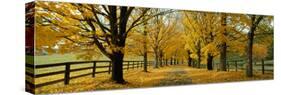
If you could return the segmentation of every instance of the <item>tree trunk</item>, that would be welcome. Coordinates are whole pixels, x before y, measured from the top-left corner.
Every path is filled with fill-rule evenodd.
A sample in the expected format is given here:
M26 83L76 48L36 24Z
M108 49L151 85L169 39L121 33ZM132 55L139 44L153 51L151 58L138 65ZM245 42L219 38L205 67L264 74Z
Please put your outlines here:
M264 59L262 59L261 62L261 66L262 74L264 74Z
M219 71L226 71L226 58L227 46L226 42L223 42L220 46L220 58ZM224 26L223 35L226 36L227 36L226 30L227 22L226 14L224 12L222 15L221 24L223 28Z
M124 55L121 51L119 52L113 53L113 56L111 60L112 62L112 80L113 80L117 83L123 83L125 82L123 78L123 59Z
M161 68L163 65L163 51L161 50L159 50L159 64Z
M155 57L154 68L158 68L159 60L159 56L157 51L156 49L154 55L155 53Z
M248 77L252 77L253 75L253 66L252 62L253 64L253 60L252 56L253 52L252 48L253 49L254 33L256 29L256 28L261 20L263 19L263 16L260 16L256 21L256 17L255 15L251 17L252 21L252 25L249 31L247 37L248 35L248 45L247 52L248 56L247 54L248 63L246 65L246 76Z
M190 56L191 53L189 49L187 52L188 59L187 57L188 61L187 59L188 65L190 67L192 63L191 62L192 60Z
M174 59L174 63L172 64L176 65L176 63L177 59L175 57Z
M226 53L227 47L225 42L221 45L220 54L220 64L219 68L220 66L219 70L222 71L226 71L226 61L227 57L226 59Z
M190 58L188 58L188 65L189 67L192 66L192 59Z
M171 56L170 61L170 65L173 65L173 58Z
M144 61L144 68L143 68L145 73L146 71L147 73L147 36L146 25L146 21L144 24L144 41L143 45L144 51L144 57L143 55L144 59L143 57Z
M198 61L197 67L200 68L201 62L200 64L201 60L201 42L199 41L197 45L198 49L197 51Z
M248 40L249 38L248 45L248 50L247 48L248 52L247 50L248 58L248 64L246 64L246 73L247 77L252 77L253 75L253 68L252 64L253 66L252 61L253 63L252 56L253 42L253 34L254 33L250 32L248 34Z
M148 62L147 57L147 52L145 52L143 58L144 56L144 67L143 65L144 69L143 67L144 71L143 69L144 72L148 72L147 67L148 63L147 65Z
M207 69L209 70L213 70L213 56L209 53L208 52L207 61Z
M147 72L148 72L147 67L148 63L147 65L148 62L147 57L147 51L145 51L144 54L143 58L144 56L143 60L144 58L144 64L143 68L144 70L142 71ZM145 50L146 50L146 49L145 48Z

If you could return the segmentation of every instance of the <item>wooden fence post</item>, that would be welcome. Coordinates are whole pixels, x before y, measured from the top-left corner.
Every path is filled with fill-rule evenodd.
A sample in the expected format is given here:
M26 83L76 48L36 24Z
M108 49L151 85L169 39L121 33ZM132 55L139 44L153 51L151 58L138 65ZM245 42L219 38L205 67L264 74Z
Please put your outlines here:
M235 62L235 70L237 73L238 69L238 65L236 60Z
M130 62L128 60L127 69L128 71L130 67Z
M171 57L170 59L170 65L172 65L172 63L173 59Z
M262 66L262 74L266 73L265 72L264 63L264 59L261 60Z
M65 66L65 72L64 79L64 83L65 85L69 84L70 76L70 64L68 62Z
M140 60L138 63L138 68L140 68Z
M136 66L137 64L137 68L139 68L139 62L138 60Z
M140 68L142 68L142 64L144 64L142 62L144 61L140 61Z
M134 69L134 62L133 60L132 69Z
M139 68L141 68L141 64L142 62L140 60L139 64Z
M227 68L229 72L230 70L230 62L227 62Z
M144 65L144 62L143 60L141 67L145 66Z
M96 67L96 61L94 61L93 64L92 73L92 77L95 77Z
M109 75L111 72L112 62L109 62L108 73Z

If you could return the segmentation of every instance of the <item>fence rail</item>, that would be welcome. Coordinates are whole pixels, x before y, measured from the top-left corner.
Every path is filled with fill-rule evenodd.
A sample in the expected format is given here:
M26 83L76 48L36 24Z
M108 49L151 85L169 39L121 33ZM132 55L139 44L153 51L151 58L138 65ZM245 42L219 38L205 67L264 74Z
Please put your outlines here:
M227 71L233 70L236 71L241 70L245 70L246 66L245 67L246 61L244 60L228 60L226 65L227 67ZM275 64L271 63L263 64L266 62L263 60L259 62L261 63L259 64L253 63L253 69L257 71L262 71L263 74L266 70L267 71L273 72L273 65ZM214 67L218 67L218 63L217 62L217 66Z
M60 82L64 82L65 85L69 84L69 81L72 79L78 78L90 75L92 75L92 77L95 77L97 73L98 74L102 73L106 73L110 74L112 69L111 69L112 64L111 61L79 61L75 62L71 62L55 63L49 64L37 65L27 64L26 62L26 67L31 69L31 71L29 72L27 71L25 72L27 76L31 77L33 79L30 81L26 80L26 82L29 86L34 88L34 86L36 87L40 87L56 83ZM37 78L45 77L50 76L57 75L59 74L64 74L64 78L51 81L43 83L37 84L34 83L34 79ZM143 61L123 61L123 70L127 70L137 68L143 67ZM64 66L64 70L55 71L46 73L38 74L34 73L35 72L35 69L42 69L47 68L62 67L60 66ZM91 70L92 68L92 72L75 76L70 76L71 72L75 72L85 70ZM77 64L92 64L91 66L79 68L71 69L71 66ZM101 71L97 71L98 68L107 68L107 70ZM101 64L99 63L103 63L108 64L105 66L99 66L96 64ZM152 62L153 61L148 61L148 66L150 66ZM30 72L34 72L32 73Z
M112 66L111 68L112 64L111 61L77 61L75 62L69 62L57 63L47 64L37 65L27 64L26 62L26 68L30 68L28 73L28 71L25 72L27 76L31 77L31 80L26 80L26 84L31 87L33 88L37 87L36 88L60 82L64 82L65 85L68 85L70 80L73 79L82 77L92 75L93 79L97 74L106 73L111 74ZM244 60L228 60L227 63L227 71L234 70L236 71L245 69L243 65L245 64ZM144 63L143 61L123 61L123 70L127 70L132 69L143 67ZM59 74L63 74L64 76L63 78L46 82L44 83L35 84L34 80L37 78L47 77L50 76L57 75ZM264 71L273 71L273 66L273 64L264 64L264 61L262 61L261 64L254 64L255 69L263 72L264 74ZM65 69L61 70L39 74L34 73L36 68L37 69L54 68L57 67L62 67ZM170 61L164 60L158 65L163 66L164 66L180 64L185 64L184 60L181 62L177 60L173 61L174 60ZM73 72L81 71L84 70L92 70L91 72L74 76L69 75ZM78 65L85 64L93 64L90 66L77 68L71 69L71 66L76 65L80 64ZM202 68L207 68L206 64L200 64L201 69ZM148 61L148 62L147 66L151 66L153 62L154 61ZM218 67L218 64L213 64L213 67L216 68ZM101 64L102 63L108 64L106 65L100 66L97 64ZM106 68L106 70L96 70L99 69L103 69L101 68ZM268 67L272 68L272 69L264 68Z

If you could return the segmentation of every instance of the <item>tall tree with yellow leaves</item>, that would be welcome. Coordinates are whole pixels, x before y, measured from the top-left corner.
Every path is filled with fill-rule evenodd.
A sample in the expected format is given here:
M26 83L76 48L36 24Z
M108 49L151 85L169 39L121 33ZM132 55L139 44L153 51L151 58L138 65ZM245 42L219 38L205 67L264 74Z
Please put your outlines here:
M150 44L153 50L155 59L154 66L154 68L158 68L160 64L161 65L162 65L161 61L163 57L165 54L164 49L170 44L168 44L173 37L176 37L177 33L175 30L176 24L177 26L176 21L175 19L171 19L171 17L167 17L172 15L170 15L160 15L162 16L158 16L153 19L152 19L151 23L153 23L153 25L149 26L153 29L148 32L149 36ZM154 10L157 11L162 11L160 10Z
M99 5L87 4L68 3L54 2L43 2L37 1L38 16L43 19L37 19L45 22L43 24L47 25L51 29L55 31L60 35L55 37L58 39L56 43L60 42L62 47L66 42L73 43L69 44L77 47L87 46L96 47L104 55L109 58L112 62L112 75L111 79L117 83L124 83L122 66L123 68L124 49L127 37L129 32L136 27L142 24L146 21L158 15L166 14L164 12L154 13L148 16L147 13L150 9L146 8L143 12L137 12L140 8L120 6ZM136 16L132 16L133 12ZM141 19L145 17L145 21Z

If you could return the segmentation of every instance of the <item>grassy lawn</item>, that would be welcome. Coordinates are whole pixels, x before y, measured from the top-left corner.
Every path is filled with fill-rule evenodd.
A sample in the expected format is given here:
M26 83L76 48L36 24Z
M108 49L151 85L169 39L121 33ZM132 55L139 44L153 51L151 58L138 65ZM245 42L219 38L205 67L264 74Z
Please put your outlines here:
M117 84L111 81L110 79L110 75L108 74L98 74L94 79L90 76L83 77L71 80L69 85L65 85L61 82L56 84L45 86L36 89L36 93L59 93L66 92L87 91L98 90L113 89L136 88L150 87L159 86L184 85L189 84L214 83L221 82L231 82L251 80L268 80L273 79L273 72L266 72L266 74L262 75L261 72L255 72L255 76L251 78L246 78L243 71L234 72L236 71L225 72L209 71L205 69L199 69L187 67L186 65L178 65L176 66L172 66L162 67L158 69L152 69L150 66L149 71L149 73L146 73L142 72L142 69L137 69L126 71L125 69L124 73L124 77L127 82L126 84L120 85L122 84ZM57 76L53 78L60 77L58 76Z

